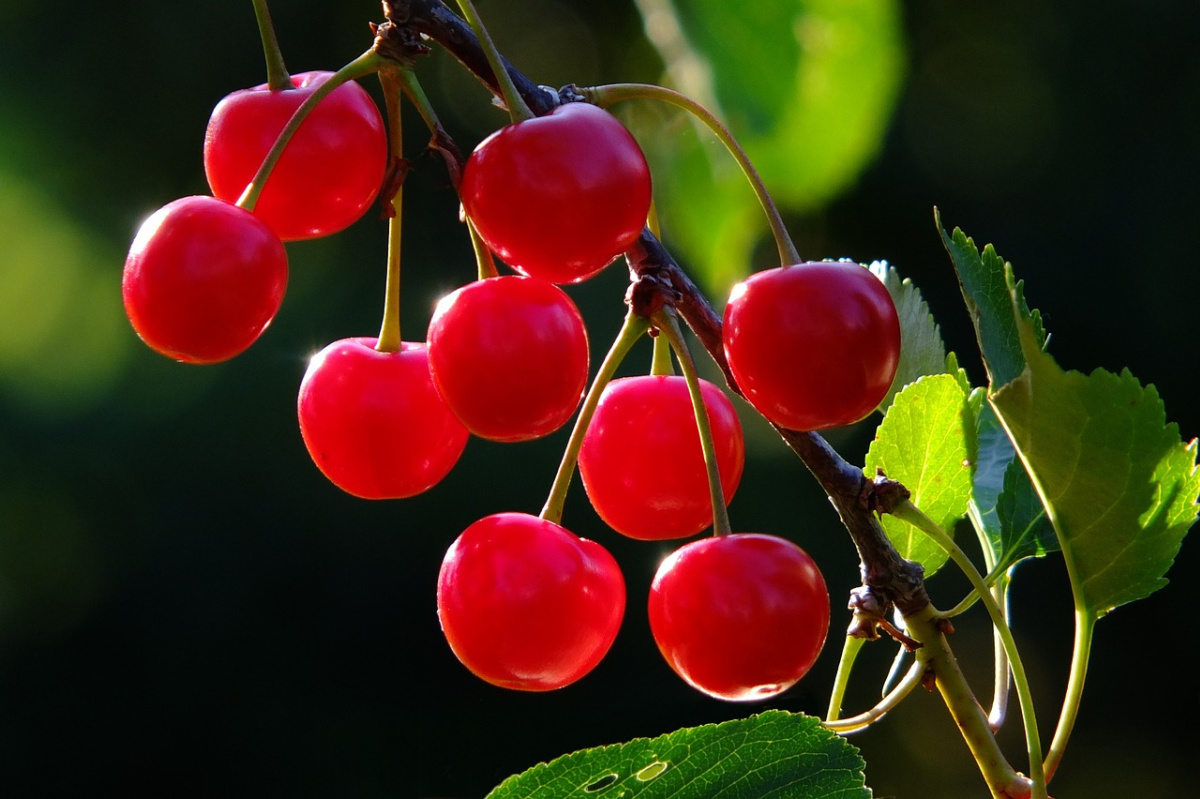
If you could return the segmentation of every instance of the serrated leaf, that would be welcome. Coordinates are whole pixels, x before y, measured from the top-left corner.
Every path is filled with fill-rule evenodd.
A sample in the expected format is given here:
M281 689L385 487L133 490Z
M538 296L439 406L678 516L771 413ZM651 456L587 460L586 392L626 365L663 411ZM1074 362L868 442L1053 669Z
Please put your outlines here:
M901 353L896 375L887 395L877 408L881 412L885 412L901 389L925 375L940 374L947 371L947 354L940 330L920 292L908 278L901 278L897 270L884 260L871 263L869 268L886 286L896 307L901 329Z
M1164 406L1154 386L1143 386L1127 370L1117 374L1098 369L1089 374L1064 370L1043 350L1037 320L1028 313L1010 268L1006 276L1011 298L1010 305L1026 366L1021 375L992 395L990 401L1014 445L1052 521L1065 558L1079 610L1095 619L1124 604L1147 596L1167 583L1165 578L1186 533L1196 519L1200 472L1196 467L1197 442L1183 443L1176 425L1166 423Z
M898 98L905 67L903 28L899 0L775 0L769 3L730 3L725 0L641 0L638 5L657 22L648 28L668 70L664 82L702 103L726 123L765 179L776 204L786 212L819 208L850 186L879 149ZM765 218L740 169L705 130L698 138L678 114L645 120L646 135L638 135L655 169L656 203L666 239L709 290L724 290L752 270L755 246L769 234ZM636 133L640 133L636 118L630 121Z
M1013 312L1014 297L1025 315L1029 317L1039 352L1043 349L1047 340L1039 311L1029 310L1024 298L1022 284L1017 283L1012 296L1005 278L1007 265L989 243L981 255L973 241L956 227L951 236L944 231L939 215L935 212L936 225L953 262L967 307L973 322L991 388L995 390L1019 376L1024 369L1025 359Z
M991 406L983 406L978 415L978 458L974 476L970 515L977 530L982 533L989 547L989 562L992 568L1007 569L1022 559L1043 556L1059 548L1052 525L1002 425Z
M809 716L774 710L744 719L683 729L655 738L638 738L625 743L577 751L508 778L488 795L488 799L687 799L698 797L721 799L863 799L872 795L864 783L864 763L856 748Z
M866 472L872 476L879 467L890 478L900 481L910 490L912 502L945 531L952 534L955 522L966 513L971 492L971 466L976 459L975 416L970 407L969 397L955 374L924 376L900 392L879 427L866 457ZM885 514L881 521L885 531L903 557L922 563L927 577L936 572L947 560L948 554L917 528Z
M984 401L981 390L973 388L970 380L965 370L960 367L956 354L952 351L946 354L944 372L956 378L964 392L971 395L971 401L973 409L978 411Z
M1008 568L1021 560L1031 557L1041 557L1061 549L1048 515L1022 464L1018 459L1013 459L1005 471L1003 490L998 498L997 511L1001 534L996 559L997 564L1003 568Z

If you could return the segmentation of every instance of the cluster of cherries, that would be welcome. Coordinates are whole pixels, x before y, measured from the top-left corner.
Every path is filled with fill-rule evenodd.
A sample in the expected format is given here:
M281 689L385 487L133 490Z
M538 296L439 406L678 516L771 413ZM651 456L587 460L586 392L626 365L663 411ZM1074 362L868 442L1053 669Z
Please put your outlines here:
M593 277L632 245L642 231L651 203L650 171L632 135L611 114L589 103L571 101L542 116L509 124L480 143L465 164L459 188L465 216L487 247L516 271L463 286L439 302L424 340L381 349L382 338L348 338L330 344L312 359L298 391L299 427L313 461L335 485L362 498L403 498L431 489L453 468L470 436L515 443L555 432L576 413L588 382L589 352L584 319L560 286ZM317 104L284 151L251 211L238 203L293 111L330 73L295 75L292 90L249 89L230 94L214 109L205 140L204 164L213 195L178 199L153 214L137 233L124 267L123 300L133 328L151 348L178 361L212 364L235 356L256 340L279 309L288 279L284 242L328 235L351 225L372 204L384 179L388 152L385 125L374 102L356 82L345 82ZM438 617L453 652L476 676L508 688L543 692L570 684L594 668L614 641L625 610L625 584L616 561L600 544L579 537L545 516L500 512L469 525L445 554L437 585ZM651 586L648 620L666 662L687 682L709 695L737 701L771 696L791 686L809 670L825 641L831 611L825 582L809 555L789 540L762 534L724 534L687 542L663 562ZM891 385L899 353L899 322L885 286L866 269L848 261L798 264L758 273L736 287L725 310L723 346L742 393L769 421L791 429L814 430L855 422L873 411ZM617 532L641 540L693 537L713 523L712 493L691 396L683 376L647 375L613 380L603 387L577 459L586 492L598 515ZM731 498L741 478L745 456L741 426L729 397L713 383L700 381L722 490Z

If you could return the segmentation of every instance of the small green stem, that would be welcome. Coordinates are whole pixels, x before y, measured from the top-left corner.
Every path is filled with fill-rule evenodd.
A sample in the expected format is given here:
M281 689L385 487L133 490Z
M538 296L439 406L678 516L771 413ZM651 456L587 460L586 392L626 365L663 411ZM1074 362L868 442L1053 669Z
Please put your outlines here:
M1060 763L1076 720L1081 703L1083 690L1088 668L1096 618L1092 613L1077 608L1075 619L1075 633L1071 667L1065 698L1059 720L1046 758L1044 767L1048 781L1053 777Z
M1041 745L1030 688L1016 644L1004 615L978 571L962 549L938 526L909 501L903 501L891 511L896 517L913 525L928 535L943 548L960 568L982 600L1011 662L1011 668L1024 723L1027 746L1030 762L1030 776L1033 781L1034 799L1046 799L1046 782L1043 770ZM979 706L972 695L971 702Z
M533 118L535 115L524 100L516 86L504 63L501 55L482 22L471 0L457 0L465 18L478 38L499 85L503 101L509 111L511 120L514 123Z
M378 352L391 353L399 352L402 348L400 295L401 291L401 246L403 182L397 188L391 201L393 212L388 223L387 270L384 313L376 348ZM393 164L402 157L402 134L401 111L402 81L399 69L386 65L378 74L383 90L387 114L390 154Z
M987 534L982 512L973 499L968 505L968 515L981 547L985 568L989 571L984 581L997 604L1002 608L1006 621L1010 619L1008 592L1011 572L998 567L997 554ZM999 731L1005 723L1011 684L1011 673L1008 658L998 630L993 629L993 659L994 677L992 706L989 715L989 724L994 731ZM960 606L964 610L971 605L976 594L973 590Z
M294 85L286 68L282 54L272 22L266 0L252 0L264 52L267 71L267 87L272 91L293 89Z
M602 107L607 107L617 102L633 99L655 99L675 105L691 113L706 125L718 138L736 160L749 182L761 205L769 223L778 251L781 266L799 263L801 259L780 214L763 181L748 156L727 127L702 105L681 93L664 87L649 84L623 83L579 89L586 99Z
M574 472L582 442L601 395L622 361L636 342L646 333L650 326L649 320L630 311L626 316L619 332L603 361L588 391L573 428L545 505L540 514L541 518L560 524L567 492Z
M840 720L831 719L824 722L824 726L838 734L844 735L863 730L895 708L921 682L926 670L925 664L918 662L912 665L902 680L872 709L856 716ZM852 638L847 640L855 640L862 643L863 639Z
M482 280L497 277L499 273L491 250L478 234L477 230L471 220L466 220L477 265L477 279Z
M647 227L655 237L661 239L660 220L657 208L657 202L652 197L647 219Z
M412 68L404 67L400 72L405 95L418 111L431 134L429 149L438 153L445 162L452 182L457 189L460 182L463 158L453 140L442 124L434 108Z
M969 610L973 605L979 601L979 593L973 588L961 601L950 609L941 613L943 618L953 618ZM988 573L983 579L984 584L990 588L994 586L1005 574L1005 570L998 567Z
M989 716L989 724L994 731L999 731L1006 721L1011 682L1011 670L1007 651L998 629L993 629L994 666L994 682L992 707ZM1007 572L1004 578L989 587L996 604L1001 608L1006 622L1011 621L1011 612L1009 598L1009 576Z
M1004 756L982 708L976 699L942 631L944 620L935 607L931 604L905 617L906 631L922 645L916 652L917 661L926 674L932 674L934 683L970 750L993 797L1028 796L1032 787L1039 799L1046 799L1044 783L1038 793L1028 780L1017 773Z
M708 480L714 520L713 535L731 534L731 525L720 476L711 424L705 405L694 360L687 346L674 310L667 305L652 316L651 320L667 338L678 360L690 394Z
M671 347L668 339L660 333L653 337L653 353L650 374L658 376L667 376L675 374L671 356Z
M342 84L378 71L387 60L372 51L368 51L343 67L317 88L296 110L280 133L252 180L236 203L240 207L252 211L275 165L293 136L314 107L332 91Z
M852 669L859 653L866 642L863 638L847 635L844 639L843 647L828 707L826 724L837 721L840 717L842 705Z
M403 91L417 110L428 128L435 133L445 131L433 106L418 79L414 70L406 67L400 70Z
M881 689L881 696L886 696L893 688L895 682L903 667L909 653L902 644L897 650Z

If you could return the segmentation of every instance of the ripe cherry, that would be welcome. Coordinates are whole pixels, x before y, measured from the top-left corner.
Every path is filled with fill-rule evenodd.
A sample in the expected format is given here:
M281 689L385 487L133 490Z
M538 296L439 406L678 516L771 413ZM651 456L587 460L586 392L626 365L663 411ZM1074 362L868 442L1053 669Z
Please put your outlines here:
M479 678L501 687L530 691L549 691L577 681L597 665L609 649L619 629L625 606L625 583L615 559L601 545L579 537L555 523L524 513L501 513L485 517L469 526L446 552L439 574L437 589L438 616L447 641L458 659Z
M337 87L316 106L297 130L270 175L254 210L286 241L306 239L337 233L358 219L372 203L383 180L387 156L386 132L380 112L368 93L353 80ZM211 114L204 143L204 166L213 195L233 201L239 199L292 114L333 73L320 71L292 75L295 89L271 91L265 84L231 93L219 102Z
M314 462L333 483L349 493L365 499L404 498L425 492L446 476L461 456L470 435L444 404L429 373L425 344L404 342L399 352L377 352L374 337L340 339L327 346L311 360L299 391L298 412L301 435Z
M480 280L454 291L439 302L428 329L430 365L436 386L451 409L476 436L499 441L520 441L541 437L559 428L572 416L581 399L588 377L588 344L584 320L575 305L563 291L549 282L520 276L503 276Z
M713 523L713 510L698 430L686 382L682 376L643 376L615 379L604 388L580 450L579 465L583 484L594 509L609 526L626 536L646 540L678 538L698 533ZM743 473L745 450L741 425L731 401L716 385L701 379L701 390L713 435L722 487L727 501L734 495Z
M649 620L653 637L671 668L693 687L713 697L734 701L750 701L771 697L791 687L809 671L824 645L830 619L829 595L821 573L807 553L790 541L763 534L729 534L692 541L670 555L660 566L652 582L649 601Z
M477 146L464 167L460 188L464 209L489 247L521 273L556 283L572 283L591 277L632 245L645 225L651 199L651 178L644 155L633 137L610 113L585 102L570 102L555 109L547 115L511 124L492 134Z
M135 331L154 350L173 359L193 363L212 363L226 360L244 351L262 334L281 306L288 279L287 254L276 234L256 216L231 203L204 195L178 199L159 209L142 224L132 244L124 266L122 289L125 311Z
M734 287L724 313L723 346L733 375L747 400L769 421L789 429L809 431L850 424L866 417L883 400L895 376L902 341L896 308L884 284L867 269L853 262L801 263L757 273Z

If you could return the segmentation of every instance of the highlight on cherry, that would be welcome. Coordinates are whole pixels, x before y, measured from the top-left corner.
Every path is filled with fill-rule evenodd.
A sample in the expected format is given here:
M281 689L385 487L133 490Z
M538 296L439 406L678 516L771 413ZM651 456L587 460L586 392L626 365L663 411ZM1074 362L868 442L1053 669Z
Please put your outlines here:
M630 612L648 622L650 643L693 696L738 703L777 699L811 673L830 634L832 601L822 569L806 551L820 526L801 519L784 531L734 532L731 503L746 475L749 420L781 441L818 481L859 560L824 567L851 570L863 583L851 592L840 659L825 716L787 715L830 746L881 721L920 684L939 692L993 796L1045 798L1079 714L1094 625L1111 610L1157 590L1197 512L1196 448L1164 422L1159 397L1127 374L1065 372L1046 350L1048 334L1009 264L934 217L976 329L988 385L973 387L917 290L886 262L802 258L763 180L730 129L698 101L672 88L634 83L552 89L533 83L501 55L469 0L455 13L439 0L420 0L374 26L371 47L337 71L287 72L263 0L254 1L267 59L267 82L221 99L197 140L212 195L169 200L139 228L125 260L121 291L130 326L152 350L184 365L214 364L239 356L265 335L285 299L290 245L373 224L387 240L378 335L354 329L319 349L296 380L296 433L328 490L384 503L438 490L475 438L517 447L536 439L561 442L562 455L541 509L498 509L460 530L429 530L447 545L430 600L447 647L469 678L524 693L566 690L601 669ZM676 260L658 229L651 164L637 138L615 108L631 102L669 104L712 134L748 180L778 253L778 263L739 279L718 308ZM431 265L401 259L408 170L400 119L406 107L424 122L475 257L445 297L428 299L429 318L400 320L403 275ZM1033 695L1006 609L1017 563L1058 553L1067 561L1077 627L1069 683L1050 745L1042 743ZM463 158L420 84L422 58L441 46L487 87L506 117ZM954 623L976 603L996 640L994 710L985 712L950 646ZM613 268L628 273L619 331L601 359L591 356L596 323L575 302ZM898 651L877 706L848 717L841 708L861 648L888 640ZM820 432L879 422L863 466L851 464ZM617 541L661 560L650 585L637 588L607 548ZM948 610L934 604L924 580L950 562L971 586ZM1025 744L1020 769L999 740L1010 691L1015 697ZM593 517L563 519L577 470ZM980 544L982 570L952 535L969 524ZM791 770L808 752L798 733L782 745ZM649 370L631 369L626 357L642 344L653 348ZM575 752L609 771L611 753ZM603 533L593 541L570 532L592 522ZM707 764L716 771L742 768L733 756ZM359 81L379 80L382 108ZM848 790L865 786L856 766ZM1128 470L1105 470L1115 456Z

